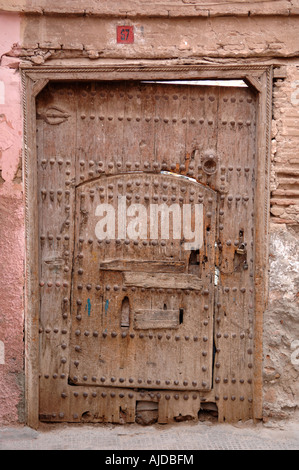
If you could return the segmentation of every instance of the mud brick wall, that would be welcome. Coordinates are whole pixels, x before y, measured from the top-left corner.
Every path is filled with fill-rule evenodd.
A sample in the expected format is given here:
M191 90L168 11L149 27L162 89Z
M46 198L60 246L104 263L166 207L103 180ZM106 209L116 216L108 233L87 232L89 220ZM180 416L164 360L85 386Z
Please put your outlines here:
M24 358L26 353L24 345L24 290L25 224L22 169L22 150L24 146L22 122L22 93L19 63L61 66L70 64L85 65L120 62L144 64L148 61L158 60L166 65L170 63L267 63L278 67L274 78L270 193L269 299L264 318L264 420L270 422L275 418L295 418L299 403L299 366L297 356L299 349L299 281L298 277L299 195L299 0L217 2L190 0L167 0L150 2L143 0L91 0L84 2L73 0L18 0L13 2L0 0L0 203L0 424L14 423L24 421ZM135 41L128 47L116 43L116 25L134 25Z
M264 412L266 420L276 416L284 419L297 412L299 391L298 377L299 367L298 361L299 311L298 305L299 295L299 257L298 240L299 232L298 228L299 218L299 70L297 61L293 61L286 66L285 77L274 82L273 101L271 176L270 187L271 191L270 208L271 215L270 236L270 264L269 303L264 319Z
M286 78L275 82L273 97L272 151L271 197L271 208L272 222L281 224L294 225L298 224L299 220L299 157L298 153L299 143L299 69L297 65L290 64L287 68Z
M13 423L24 419L24 343L23 339L24 321L24 250L25 246L24 225L24 208L22 174L22 96L21 79L18 69L19 59L3 56L15 44L19 41L20 27L20 21L16 15L2 14L0 32L0 54L1 58L0 75L0 391L0 423Z

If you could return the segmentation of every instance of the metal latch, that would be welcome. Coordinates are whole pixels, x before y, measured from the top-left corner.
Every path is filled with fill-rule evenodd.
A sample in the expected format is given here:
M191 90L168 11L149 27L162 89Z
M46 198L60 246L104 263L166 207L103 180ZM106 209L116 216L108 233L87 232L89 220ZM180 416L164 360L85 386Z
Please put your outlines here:
M239 247L236 249L236 253L240 255L245 255L247 252L245 243L240 243Z

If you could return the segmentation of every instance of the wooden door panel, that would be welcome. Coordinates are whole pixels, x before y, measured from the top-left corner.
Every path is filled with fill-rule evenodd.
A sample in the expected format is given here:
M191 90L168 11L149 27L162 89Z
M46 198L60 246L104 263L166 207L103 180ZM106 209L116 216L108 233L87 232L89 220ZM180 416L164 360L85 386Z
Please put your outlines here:
M42 420L63 421L133 422L139 401L157 403L159 422L173 421L181 414L196 418L202 401L207 400L217 404L220 421L251 418L252 409L254 330L253 316L254 280L254 234L256 97L249 88L200 87L190 85L124 82L85 82L79 83L50 83L37 98L37 131L40 271L40 365L40 415ZM200 207L201 218L199 246L186 245L189 237L167 237L158 223L150 225L150 206L174 207L169 219L171 227L182 215L183 207L190 206L193 228L195 222L194 207ZM116 219L114 230L102 235L103 204L113 208ZM120 204L124 204L128 214L129 231L124 231L117 212ZM146 235L136 220L137 208L146 212L147 228ZM166 209L165 224L169 214Z

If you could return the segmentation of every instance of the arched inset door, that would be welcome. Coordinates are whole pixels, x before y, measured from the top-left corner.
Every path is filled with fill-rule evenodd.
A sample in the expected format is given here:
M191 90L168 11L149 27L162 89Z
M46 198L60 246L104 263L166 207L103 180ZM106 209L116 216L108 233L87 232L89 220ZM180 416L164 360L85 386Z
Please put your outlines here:
M187 390L210 390L212 385L213 324L214 293L216 208L216 192L186 178L165 174L153 174L140 172L101 177L78 187L76 197L76 223L73 278L70 380L75 384L156 389Z

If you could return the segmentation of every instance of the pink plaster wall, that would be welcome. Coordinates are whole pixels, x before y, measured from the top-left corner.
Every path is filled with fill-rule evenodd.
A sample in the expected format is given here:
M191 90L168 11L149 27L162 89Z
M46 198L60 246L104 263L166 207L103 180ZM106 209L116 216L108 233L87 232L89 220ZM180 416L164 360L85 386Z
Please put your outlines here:
M22 140L22 129L21 82L17 60L4 55L12 49L13 45L20 42L20 17L15 14L1 13L0 18L0 170L0 424L12 424L23 420L24 345L23 338L24 316L23 294L24 280L24 215L23 190L21 174Z

